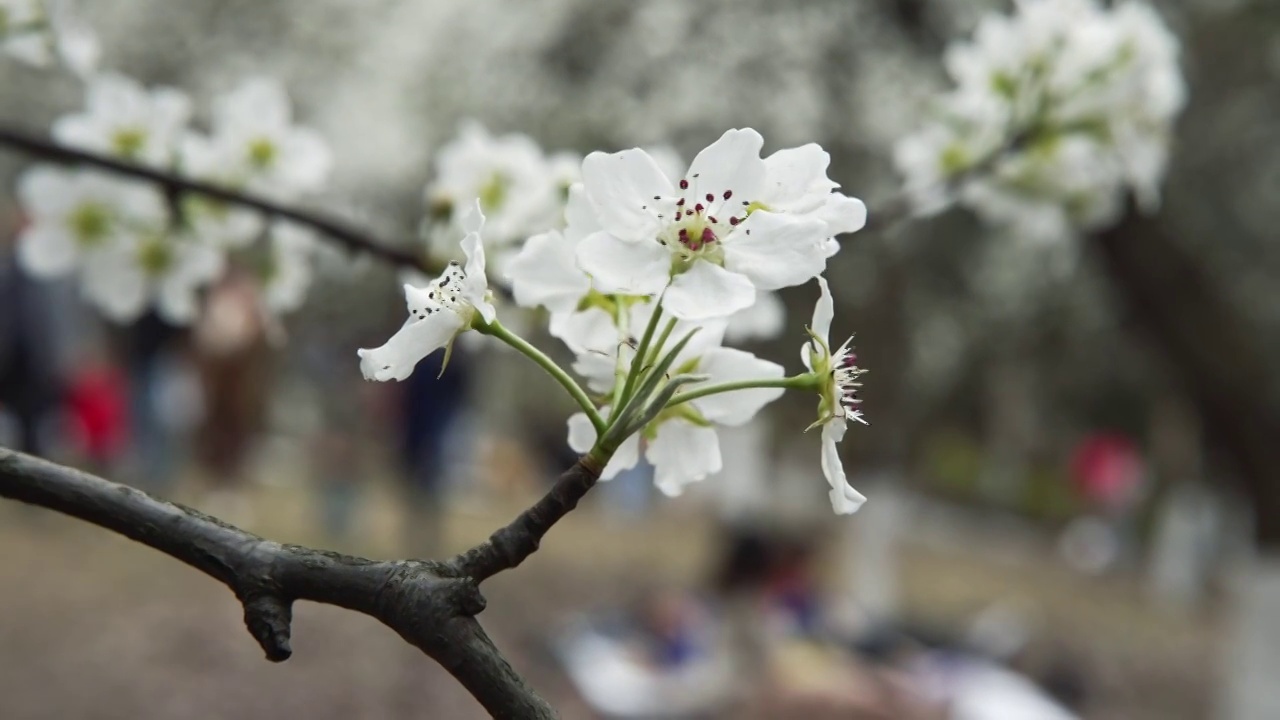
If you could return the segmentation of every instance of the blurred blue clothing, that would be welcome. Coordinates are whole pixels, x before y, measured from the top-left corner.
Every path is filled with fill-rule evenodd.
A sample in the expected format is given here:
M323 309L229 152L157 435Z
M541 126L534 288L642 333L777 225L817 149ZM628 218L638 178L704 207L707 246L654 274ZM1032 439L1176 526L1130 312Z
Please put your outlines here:
M444 352L438 352L421 361L403 385L401 455L405 477L413 491L430 495L440 492L443 478L451 457L449 442L458 436L449 431L467 403L469 377L467 360L462 349L456 347L446 373L441 374Z

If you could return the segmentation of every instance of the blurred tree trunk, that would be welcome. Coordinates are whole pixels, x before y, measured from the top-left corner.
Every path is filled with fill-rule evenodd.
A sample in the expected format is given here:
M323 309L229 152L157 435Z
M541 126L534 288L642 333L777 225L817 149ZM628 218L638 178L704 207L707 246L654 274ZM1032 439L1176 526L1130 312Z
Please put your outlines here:
M1227 458L1254 510L1254 536L1260 548L1280 551L1280 408L1265 351L1246 318L1216 286L1207 269L1182 247L1157 220L1131 213L1117 227L1093 236L1093 245L1100 253L1120 295L1127 305L1133 321L1175 373L1203 416L1209 441Z
M1158 221L1131 213L1121 224L1092 238L1135 321L1178 376L1201 413L1212 445L1222 451L1239 480L1253 512L1253 533L1258 552L1239 569L1233 585L1233 625L1226 650L1224 679L1218 715L1229 720L1269 720L1280 716L1280 689L1274 681L1274 668L1280 665L1280 410L1264 348L1246 316L1236 309L1205 268Z

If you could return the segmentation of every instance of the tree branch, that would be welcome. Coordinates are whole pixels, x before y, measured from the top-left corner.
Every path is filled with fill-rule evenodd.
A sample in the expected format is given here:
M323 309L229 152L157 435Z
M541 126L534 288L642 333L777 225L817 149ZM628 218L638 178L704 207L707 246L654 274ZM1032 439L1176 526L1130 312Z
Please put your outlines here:
M556 522L571 511L599 479L603 467L588 454L582 457L560 476L547 494L506 526L496 531L484 542L454 557L448 564L457 575L470 578L478 583L498 573L518 566L538 549L542 538Z
M459 556L471 562L377 561L269 541L189 508L160 500L144 492L30 456L0 447L0 496L50 509L106 528L163 552L227 585L243 605L246 625L271 661L283 661L291 655L290 636L291 607L294 600L308 600L338 606L374 617L441 664L496 718L556 718L556 712L523 681L487 636L475 617L485 606L477 582L519 562L534 551L541 537L593 485L598 474L592 461L579 461L564 475L548 495L485 543ZM490 547L503 548L502 561L492 561ZM466 575L464 569L482 573L479 577Z
M310 228L324 234L351 251L367 253L391 264L428 273L439 269L430 267L425 257L389 246L370 238L368 234L330 217L280 204L262 197L237 191L226 187L185 178L170 172L125 161L104 155L75 149L8 127L0 126L0 145L54 162L88 166L151 183L164 190L169 195L195 194L226 203L259 211L269 216L287 220Z

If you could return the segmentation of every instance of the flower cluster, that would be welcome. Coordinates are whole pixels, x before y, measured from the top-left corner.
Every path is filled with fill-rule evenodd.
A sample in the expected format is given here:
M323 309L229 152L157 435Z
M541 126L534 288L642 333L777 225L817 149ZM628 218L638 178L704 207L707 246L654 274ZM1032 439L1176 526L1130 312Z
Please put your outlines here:
M70 0L0 0L0 53L38 67L48 66L57 58L78 75L87 75L95 69L99 58L100 49L97 37L79 18Z
M1166 168L1171 125L1186 101L1186 90L1178 64L1179 43L1154 10L1142 1L1127 0L1105 7L1096 0L1017 0L1013 16L989 15L982 19L971 41L951 46L945 56L945 67L957 87L936 100L929 125L899 141L894 156L918 211L926 214L958 201L990 221L1032 237L1052 239L1114 223L1130 190L1147 210L1159 203L1159 188Z
M79 271L84 296L117 322L133 321L151 305L169 322L188 323L197 315L201 290L220 278L229 261L247 268L261 280L264 313L290 312L301 304L309 282L313 239L307 230L280 222L268 223L260 214L195 195L167 197L155 187L86 170L65 170L36 165L21 178L19 194L29 219L18 244L23 267L39 277L54 277ZM315 132L292 125L288 98L279 83L263 79L250 80L214 102L210 134L191 129L192 106L188 96L172 88L147 89L126 76L103 72L88 79L86 110L59 118L53 125L53 137L67 145L166 170L178 171L193 178L286 201L321 188L330 166L328 148Z
M761 157L763 138L753 130L731 130L700 153L685 171L669 169L643 149L587 155L566 191L555 220L544 214L545 231L521 241L493 240L492 208L531 217L525 204L499 192L494 195L511 208L477 196L462 226L466 267L453 262L437 280L405 287L410 318L383 347L359 351L366 379L404 380L423 357L450 346L468 328L503 340L545 367L577 400L583 411L569 419L568 441L576 451L595 454L605 464L602 477L608 479L645 457L654 467L657 487L669 495L722 469L717 428L743 424L789 388L817 393L823 442L822 468L831 486L832 506L841 514L855 511L863 498L848 485L836 448L848 420L861 420L857 390L861 373L847 344L833 353L827 343L833 305L823 274L828 259L840 249L834 236L861 229L867 216L863 202L840 193L827 175L829 155L813 143ZM785 317L774 291L818 278L822 295L803 354L807 372L788 378L782 366L725 344L726 339L775 332ZM499 323L485 273L486 248L510 254L500 271L518 305L547 311L550 331L576 356L572 369L587 384L585 389L547 357ZM492 177L477 164L458 163L453 176ZM509 153L528 162L541 153Z
M477 201L486 217L485 242L496 266L502 268L511 251L530 235L560 225L567 188L576 180L581 158L570 153L546 154L533 139L524 134L493 135L475 120L461 124L459 136L439 149L436 160L436 175L424 190L428 213L424 226L431 256L441 260L453 259L461 219Z

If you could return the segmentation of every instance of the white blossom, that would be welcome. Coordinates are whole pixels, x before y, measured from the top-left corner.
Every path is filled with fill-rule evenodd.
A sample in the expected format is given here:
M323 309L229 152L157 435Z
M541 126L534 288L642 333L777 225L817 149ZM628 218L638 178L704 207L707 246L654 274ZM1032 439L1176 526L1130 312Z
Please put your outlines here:
M25 270L38 277L58 277L94 263L102 253L122 245L141 234L162 226L166 219L164 199L153 187L89 171L72 171L46 166L35 166L21 176L18 183L18 196L28 217L28 223L19 236L18 255Z
M674 184L648 154L639 148L611 154L591 153L583 163L584 193L602 229L583 239L576 249L579 263L602 292L652 296L664 294L664 306L678 318L697 320L728 316L753 304L757 290L773 290L802 283L821 273L834 248L830 236L861 227L866 215L861 202L851 198L832 199L832 185L825 182L825 153L802 148L787 151L772 165L759 157L763 139L753 130L731 130L696 156L684 177Z
M53 122L52 133L57 140L71 146L97 152L107 153L124 159L166 168L174 159L179 139L190 118L192 104L185 94L173 88L158 88L149 91L136 81L118 73L104 73L87 79L86 111L64 116Z
M1186 103L1186 89L1178 64L1179 43L1150 6L1131 0L1107 8L1092 0L1018 0L1012 16L988 15L981 20L971 41L954 44L946 51L945 66L956 88L937 99L929 124L896 144L894 158L918 212L926 215L958 201L988 220L1030 237L1058 238L1113 223L1123 209L1125 195L1131 191L1146 210L1156 208L1167 160L1173 121Z
M56 56L77 75L86 76L96 68L100 53L100 47L96 35L78 16L70 0L0 0L0 51L25 63L40 67L48 66Z
M569 188L565 211L566 225L563 231L553 230L530 237L508 262L505 269L505 278L509 282L516 303L524 307L545 307L554 313L569 312L576 309L591 289L591 278L578 266L576 249L584 238L600 229L585 197L582 186L579 182Z
M272 224L265 261L261 267L260 278L262 289L262 302L265 310L271 314L281 314L295 311L302 306L312 281L312 260L317 247L317 241L312 231L292 223L279 221Z
M312 129L294 124L290 100L284 87L274 78L259 77L244 81L231 91L214 100L212 119L212 133L208 136L190 134L183 141L183 157L193 175L238 188L243 188L279 199L290 200L303 194L320 190L328 178L332 165L331 151L321 135Z
M817 424L822 426L821 468L831 488L829 495L834 511L839 514L850 514L857 511L867 499L848 483L837 445L843 439L849 420L867 424L861 413L858 391L861 386L860 377L865 371L857 367L857 358L851 346L852 337L833 353L830 348L829 335L834 314L832 300L826 280L819 276L820 297L815 307L810 328L811 340L802 347L801 356L806 367L821 378L819 413Z
M453 261L440 276L424 287L404 286L410 317L398 332L379 348L358 350L362 373L366 379L380 381L403 380L409 376L419 361L439 349L450 349L455 337L470 328L477 314L486 322L492 322L497 316L490 297L485 271L486 257L481 235L486 220L477 202L473 211L463 218L462 222L467 232L461 243L466 259L465 267Z
M610 479L637 462L641 453L655 466L655 485L667 495L677 495L689 484L721 471L722 466L717 427L743 425L782 393L781 388L754 388L707 396L665 410L643 430L624 441L607 464L601 478ZM703 384L783 377L783 367L744 351L720 346L726 324L722 320L699 324L683 321L677 322L665 345L656 349L657 357L673 349L678 340L694 328L698 330L673 361L674 372L708 376L705 381L687 386L695 389ZM610 312L597 307L552 318L552 331L578 355L573 369L586 379L589 388L602 393L612 387L620 360L623 368L629 367L635 352L631 338L620 338L617 323ZM596 441L596 430L583 412L568 419L569 444L575 451L586 452ZM625 309L631 335L641 333L654 311L653 303L638 302Z
M433 255L447 258L456 250L447 239L455 229L458 213L478 201L487 218L485 238L495 266L501 272L517 244L533 234L560 227L564 193L576 179L581 159L569 154L559 154L548 159L534 139L522 134L493 136L479 122L467 121L462 124L457 138L442 147L438 153L436 175L424 192L432 220L439 221L430 229L428 238Z
M785 329L786 319L786 307L776 292L759 292L753 305L736 313L728 318L725 337L728 342L736 343L757 340L765 340L777 338Z
M225 256L220 250L187 235L173 235L162 228L127 238L123 243L105 251L82 269L82 291L107 317L117 322L130 322L141 316L148 306L154 306L159 315L170 323L181 325L190 324L199 315L199 292L221 276L225 267Z

